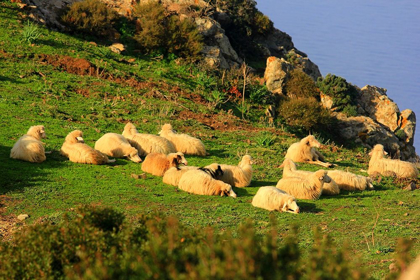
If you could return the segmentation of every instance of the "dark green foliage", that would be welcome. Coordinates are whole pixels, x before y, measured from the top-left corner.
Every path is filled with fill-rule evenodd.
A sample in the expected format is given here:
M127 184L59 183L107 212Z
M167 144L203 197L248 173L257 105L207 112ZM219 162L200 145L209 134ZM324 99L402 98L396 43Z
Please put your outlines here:
M65 25L76 31L94 35L105 34L112 26L118 17L117 13L102 2L98 0L84 0L82 1L73 3L61 18L61 19Z
M284 101L280 104L279 110L279 114L285 121L288 125L299 128L302 128L308 131L313 129L317 129L324 130L328 128L332 120L328 110L321 106L319 102L313 97L308 98L288 99Z
M263 86L256 84L254 85L249 85L247 88L248 93L249 91L249 97L252 102L259 104L267 104L271 102L272 101L271 94L268 90L265 85Z
M353 116L357 115L357 110L355 104L356 104L355 100L357 96L357 90L354 86L347 82L344 78L330 74L329 74L324 78L318 78L317 85L321 92L331 97L333 101L333 108L337 111L342 111L349 116Z
M137 31L134 37L143 52L150 54L154 53L158 53L166 55L170 54L174 54L180 57L189 58L196 58L202 49L202 37L199 33L194 23L188 18L181 20L178 15L167 12L162 4L153 1L143 4L138 4L135 9L134 15L138 18L137 23Z
M403 141L405 141L407 137L407 136L404 130L400 129L398 129L395 133L395 134L398 138L399 139Z
M314 81L306 74L302 70L298 69L294 69L289 72L289 77L285 84L286 94L291 98L299 98L314 97L319 99L319 90L316 85Z
M360 279L365 274L357 270L345 251L336 248L328 238L323 239L319 234L315 234L315 243L309 254L310 264L301 258L302 251L298 246L297 232L295 228L284 239L279 240L277 227L272 218L271 229L262 237L255 232L255 226L249 222L239 226L237 237L233 237L229 232L221 233L211 228L203 229L189 229L182 226L175 217L165 218L159 215L142 216L136 226L121 222L125 217L111 208L89 207L78 208L78 215L72 219L68 217L58 225L40 224L30 227L16 235L14 243L0 243L0 277L11 279L47 279L52 278L83 279L125 279L129 278L144 279L283 279ZM115 228L120 227L121 231L108 234L108 227L98 226L97 219L108 220Z

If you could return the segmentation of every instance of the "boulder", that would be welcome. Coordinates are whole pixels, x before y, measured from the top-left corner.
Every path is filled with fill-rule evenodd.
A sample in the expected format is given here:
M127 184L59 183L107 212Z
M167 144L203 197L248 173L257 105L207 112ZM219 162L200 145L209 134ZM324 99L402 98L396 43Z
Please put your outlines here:
M403 111L402 111L400 115L397 123L400 130L404 131L406 139L405 137L404 141L408 144L413 146L416 124L416 118L415 114L412 110L408 109L407 109Z
M264 75L264 79L268 90L273 93L278 94L283 94L283 88L284 84L288 77L288 72L293 69L293 66L282 58L279 58L272 56L267 59L267 64Z

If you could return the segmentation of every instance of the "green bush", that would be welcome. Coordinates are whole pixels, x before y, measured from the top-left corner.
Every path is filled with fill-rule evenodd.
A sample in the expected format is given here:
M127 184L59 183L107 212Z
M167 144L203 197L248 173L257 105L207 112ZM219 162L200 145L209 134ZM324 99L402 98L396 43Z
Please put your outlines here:
M270 230L263 236L258 235L252 222L240 225L235 238L228 232L216 232L213 228L193 229L182 226L176 218L157 215L142 216L136 226L123 222L124 216L120 213L109 208L82 207L78 210L75 218L66 217L60 224L38 224L16 233L13 243L4 242L0 244L0 278L7 279L163 279L365 279L366 276L349 256L349 250L337 248L328 237L323 237L316 232L313 245L304 260L304 250L299 248L296 228L292 228L291 233L280 240L277 226L272 222ZM103 222L97 223L97 219L106 220L106 224L113 225L103 227Z
M350 116L354 116L357 115L357 109L355 100L357 96L357 90L354 86L347 82L344 78L330 74L323 78L319 78L316 84L319 88L321 92L331 97L333 101L333 107L337 112L341 111L345 113Z
M157 53L166 55L170 54L174 54L180 57L189 58L193 58L197 57L202 49L202 37L198 31L195 24L188 18L181 20L178 15L168 13L162 4L153 1L144 4L140 3L136 5L134 14L137 18L137 30L134 38L143 52L148 54Z
M99 0L84 0L80 2L74 2L64 14L61 18L62 22L67 26L76 31L94 35L101 34L99 35L106 34L113 25L113 23L118 19L118 15L115 11L110 8L105 4Z
M291 98L301 98L314 97L319 99L319 90L314 81L306 74L302 70L298 69L294 69L289 72L289 77L286 82L285 85L286 94Z
M313 97L308 98L288 99L281 102L279 109L279 114L285 121L289 125L293 127L302 128L308 131L315 129L324 130L328 129L332 121L329 111L322 107L318 101Z

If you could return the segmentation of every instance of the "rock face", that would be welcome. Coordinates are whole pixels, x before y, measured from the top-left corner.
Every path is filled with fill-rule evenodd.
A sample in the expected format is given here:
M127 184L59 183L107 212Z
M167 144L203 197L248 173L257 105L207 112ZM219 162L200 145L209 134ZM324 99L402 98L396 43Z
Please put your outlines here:
M266 83L267 89L271 92L277 94L283 94L283 88L284 84L288 77L288 72L293 69L293 66L282 58L282 59L272 56L267 59L267 66L264 75L264 79Z

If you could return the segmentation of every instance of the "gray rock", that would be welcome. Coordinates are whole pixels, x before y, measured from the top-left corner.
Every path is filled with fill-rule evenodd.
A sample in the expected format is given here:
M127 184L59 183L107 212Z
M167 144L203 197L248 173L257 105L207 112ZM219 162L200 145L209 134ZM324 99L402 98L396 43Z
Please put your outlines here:
M267 64L264 75L264 79L266 83L267 89L271 92L277 94L283 94L283 88L284 84L288 77L288 72L293 69L293 66L282 58L282 59L272 56L267 59Z

